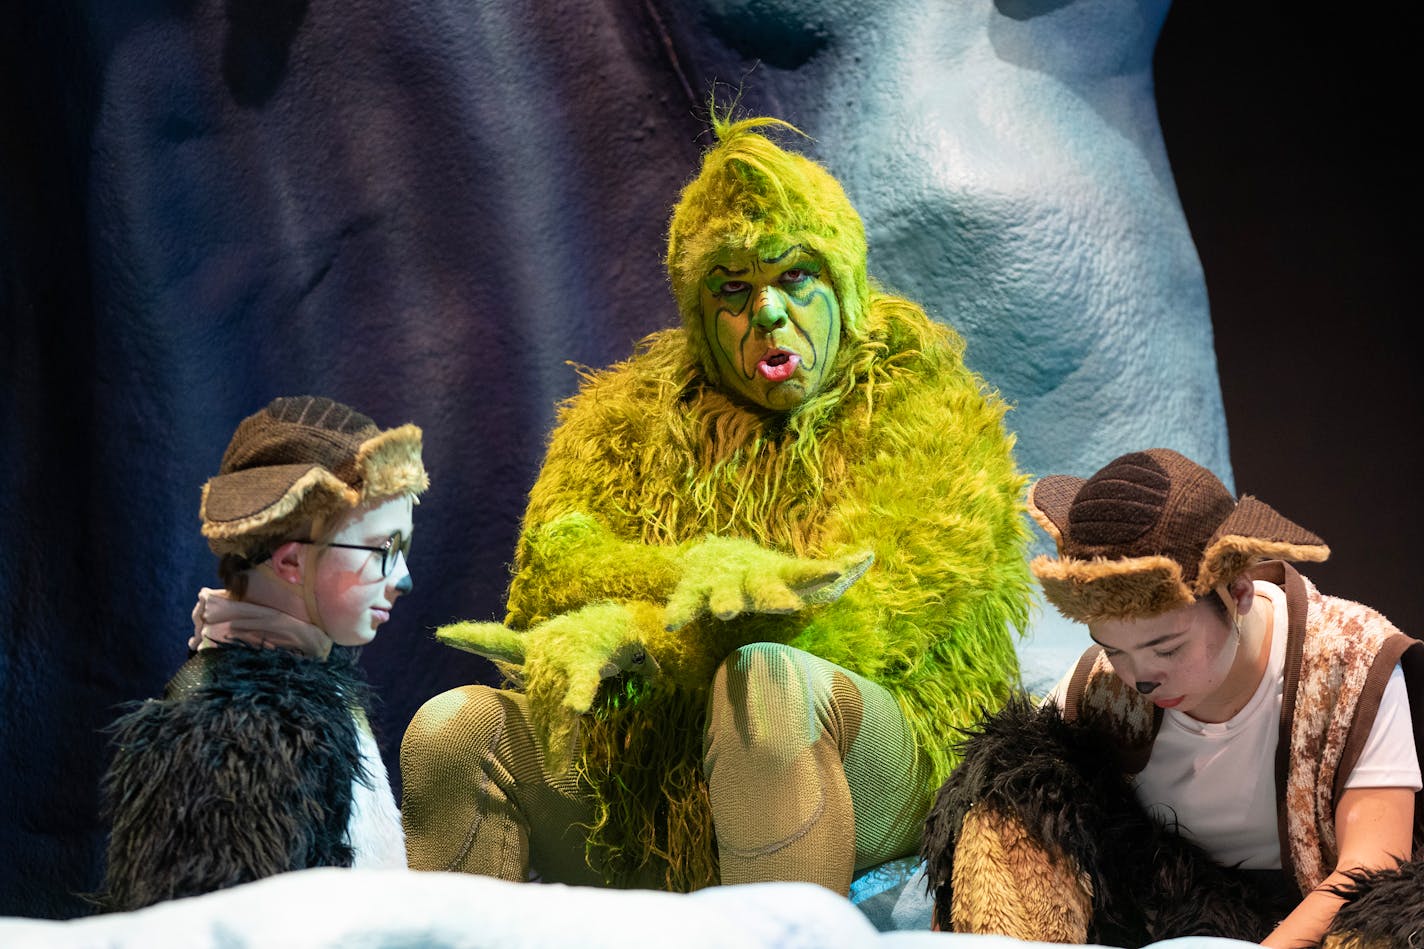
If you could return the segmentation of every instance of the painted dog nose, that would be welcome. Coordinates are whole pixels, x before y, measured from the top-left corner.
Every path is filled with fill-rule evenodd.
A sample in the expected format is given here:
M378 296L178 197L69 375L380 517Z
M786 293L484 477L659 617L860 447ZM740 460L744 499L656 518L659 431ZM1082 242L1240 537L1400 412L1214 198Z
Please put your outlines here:
M1134 684L1138 692L1144 695L1149 694L1159 687L1160 683L1139 681Z

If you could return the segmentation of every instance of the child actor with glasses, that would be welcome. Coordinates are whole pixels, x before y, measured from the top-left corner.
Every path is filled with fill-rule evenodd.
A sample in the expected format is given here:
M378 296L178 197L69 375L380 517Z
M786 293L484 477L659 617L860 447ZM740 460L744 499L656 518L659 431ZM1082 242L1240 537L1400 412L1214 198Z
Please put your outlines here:
M404 840L389 781L365 713L367 686L355 663L360 647L372 641L398 598L413 587L408 565L413 507L429 482L421 457L421 430L412 424L382 431L367 417L329 398L279 398L238 425L216 475L203 488L200 515L225 588L200 590L188 660L170 682L162 699L145 701L112 725L116 753L104 784L105 808L113 823L101 902L107 910L129 910L244 883L286 871L321 866L405 867Z

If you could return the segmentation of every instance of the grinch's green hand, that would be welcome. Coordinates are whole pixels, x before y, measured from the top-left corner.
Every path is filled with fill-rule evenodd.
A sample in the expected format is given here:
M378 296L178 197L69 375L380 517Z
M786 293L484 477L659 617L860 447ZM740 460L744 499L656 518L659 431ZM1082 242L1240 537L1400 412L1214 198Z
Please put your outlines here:
M832 559L800 558L770 550L743 539L709 537L688 549L683 558L683 576L667 603L664 620L666 630L673 631L707 613L725 621L746 613L783 614L835 601L872 566L874 555L870 552Z
M603 602L552 618L520 633L497 623L475 622L453 624L436 630L438 641L521 668L514 673L528 697L531 720L544 749L550 769L556 774L567 765L575 747L579 717L591 709L604 682L624 675L653 676L659 670L638 629L639 610L645 625L660 615L654 606Z
M552 618L536 626L523 636L526 642L525 673L526 690L533 699L538 695L575 715L589 711L604 680L625 674L652 675L658 668L637 629L632 609L627 604L603 602Z

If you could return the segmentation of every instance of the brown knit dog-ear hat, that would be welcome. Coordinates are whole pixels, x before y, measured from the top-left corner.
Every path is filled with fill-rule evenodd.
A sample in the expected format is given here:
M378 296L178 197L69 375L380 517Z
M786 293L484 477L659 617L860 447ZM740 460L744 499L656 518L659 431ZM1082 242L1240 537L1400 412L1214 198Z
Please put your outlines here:
M1189 604L1218 586L1230 584L1258 559L1324 561L1330 552L1321 539L1252 497L1244 496L1237 502L1214 473L1178 453L1167 449L1152 449L1120 456L1088 479L1059 475L1046 476L1030 487L1028 512L1056 541L1059 557L1038 556L1031 565L1050 602L1067 618L1084 623L1105 619L1147 618Z
M420 494L430 483L421 458L422 432L413 423L381 431L369 417L328 398L305 396L280 398L240 422L224 454L219 473L203 486L200 508L202 530L215 554L263 555L306 522L328 518L369 500Z

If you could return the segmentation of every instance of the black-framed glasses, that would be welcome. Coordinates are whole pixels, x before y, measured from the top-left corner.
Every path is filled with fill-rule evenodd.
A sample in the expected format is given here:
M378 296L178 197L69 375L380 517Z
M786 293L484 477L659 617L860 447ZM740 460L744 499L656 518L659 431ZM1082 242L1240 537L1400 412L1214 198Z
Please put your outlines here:
M317 546L377 552L381 554L381 578L389 577L395 566L398 554L409 560L412 538L404 535L402 531L397 530L380 546L359 545L329 542L302 541Z

